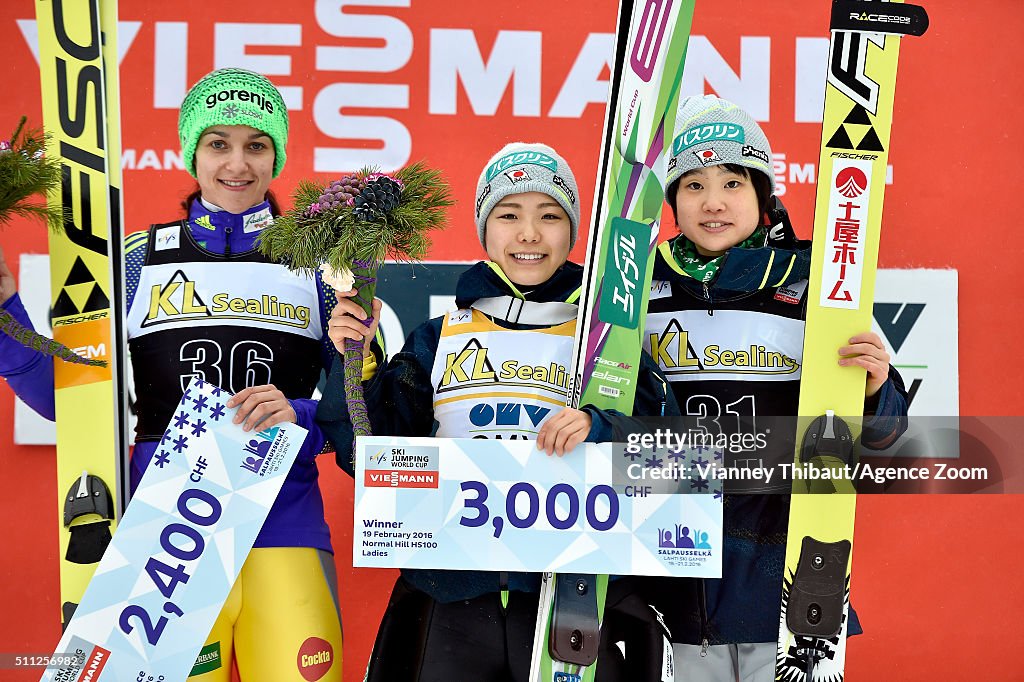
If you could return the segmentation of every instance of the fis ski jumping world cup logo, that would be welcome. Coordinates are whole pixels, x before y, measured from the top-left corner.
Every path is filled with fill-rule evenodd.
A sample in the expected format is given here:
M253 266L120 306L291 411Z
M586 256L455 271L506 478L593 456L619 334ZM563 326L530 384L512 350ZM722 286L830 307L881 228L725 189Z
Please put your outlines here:
M414 488L439 488L438 451L437 446L406 446L381 449L367 455L364 477L364 486L369 487Z

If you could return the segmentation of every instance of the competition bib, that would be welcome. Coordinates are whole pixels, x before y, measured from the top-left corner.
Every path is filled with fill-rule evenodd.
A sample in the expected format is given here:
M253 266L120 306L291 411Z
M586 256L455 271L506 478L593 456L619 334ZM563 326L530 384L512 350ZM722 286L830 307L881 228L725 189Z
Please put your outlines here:
M439 426L436 436L455 438L486 438L510 440L535 438L545 420L565 406L568 386L567 364L571 356L576 320L552 327L525 331L507 330L493 323L477 310L459 310L448 313L444 320L431 378L434 389L434 414Z
M648 313L644 338L644 348L662 368L669 381L717 380L752 381L796 381L800 378L804 325L802 321L762 313L732 310L717 310L711 316L704 310L689 310L680 312Z

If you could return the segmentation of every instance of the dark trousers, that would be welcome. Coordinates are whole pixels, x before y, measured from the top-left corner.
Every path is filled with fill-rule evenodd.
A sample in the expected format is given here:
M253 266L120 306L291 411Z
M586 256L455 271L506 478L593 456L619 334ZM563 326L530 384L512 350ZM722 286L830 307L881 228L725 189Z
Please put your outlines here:
M442 603L398 578L378 631L368 669L367 682L450 682L454 680L471 680L475 682L528 682L539 595L512 591L506 608L502 607L500 593L490 593L470 600ZM652 610L636 594L627 579L610 583L606 604L597 671L597 682L630 682L661 681L666 670L664 629L657 621ZM628 653L624 657L619 645Z
M490 593L477 598L442 604L398 578L380 626L369 665L367 682L449 682L455 680L477 680L493 682L528 682L538 601L538 594L511 592L507 609L502 607L499 593Z

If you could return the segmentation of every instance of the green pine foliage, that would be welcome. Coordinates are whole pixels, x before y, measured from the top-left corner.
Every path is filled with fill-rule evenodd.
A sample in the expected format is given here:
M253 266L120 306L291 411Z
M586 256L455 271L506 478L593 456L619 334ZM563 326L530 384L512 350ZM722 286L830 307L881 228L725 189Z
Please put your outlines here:
M45 196L52 190L59 188L61 181L61 166L59 158L45 156L46 135L37 130L26 128L26 117L23 116L9 141L0 148L0 228L16 217L38 218L46 222L51 229L58 231L63 229L64 215L60 203L45 203Z
M307 181L300 182L294 196L294 208L280 217L261 234L259 247L264 254L294 270L313 271L326 262L336 269L352 269L355 262L360 261L374 267L388 259L401 260L420 260L428 253L431 243L428 233L435 229L444 229L445 209L453 204L449 188L438 171L418 162L390 175L403 184L399 205L391 211L375 214L371 220L361 220L356 217L353 206L344 205L319 211L319 200L327 186ZM355 176L362 181L380 172L372 168L365 168Z
M294 196L294 207L261 233L258 246L263 254L293 270L313 273L325 262L336 271L351 270L356 278L356 300L368 314L375 294L377 267L389 258L397 260L421 260L428 252L431 243L428 234L431 230L444 228L447 207L453 204L449 189L438 171L417 163L389 175L380 174L376 169L368 168L324 186L308 181L300 182ZM362 388L363 342L348 339L344 346L344 384L349 416L354 438L372 433ZM396 203L396 180L400 186Z
M61 182L61 164L58 157L46 157L45 152L46 135L37 130L25 129L27 118L23 116L9 141L0 144L0 228L16 217L41 218L53 231L64 231L64 210L59 202L50 203L40 202L52 190L59 189ZM94 366L106 366L106 361L90 360L81 357L68 347L22 326L7 311L0 311L0 333L10 336L23 345L50 356L57 357L66 362Z

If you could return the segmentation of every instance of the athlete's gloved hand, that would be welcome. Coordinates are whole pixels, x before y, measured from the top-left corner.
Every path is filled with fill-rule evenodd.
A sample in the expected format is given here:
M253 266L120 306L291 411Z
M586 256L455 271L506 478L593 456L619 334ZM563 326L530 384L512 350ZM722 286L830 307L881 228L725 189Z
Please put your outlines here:
M870 397L876 394L888 378L891 357L886 350L885 346L880 337L873 332L865 332L854 336L849 339L849 345L843 346L838 349L838 355L843 356L839 361L840 366L858 366L867 370L865 396Z
M590 415L586 412L566 407L548 419L544 424L538 434L537 441L537 449L546 451L548 455L555 454L562 456L573 449L585 440L591 428L592 421Z
M345 292L335 291L338 303L332 311L331 317L328 323L329 327L328 334L338 352L344 354L344 339L364 340L364 358L370 354L370 346L378 328L382 302L375 298L372 303L372 323L368 326L364 325L365 315L361 305L349 299L357 294L356 289Z
M244 432L258 428L262 430L286 422L296 423L297 416L291 404L280 390L271 384L246 388L234 395L227 403L227 408L239 407L233 419L233 423L237 424L242 423Z
M15 294L17 290L16 281L13 274L6 264L4 257L2 248L0 248L0 306Z

